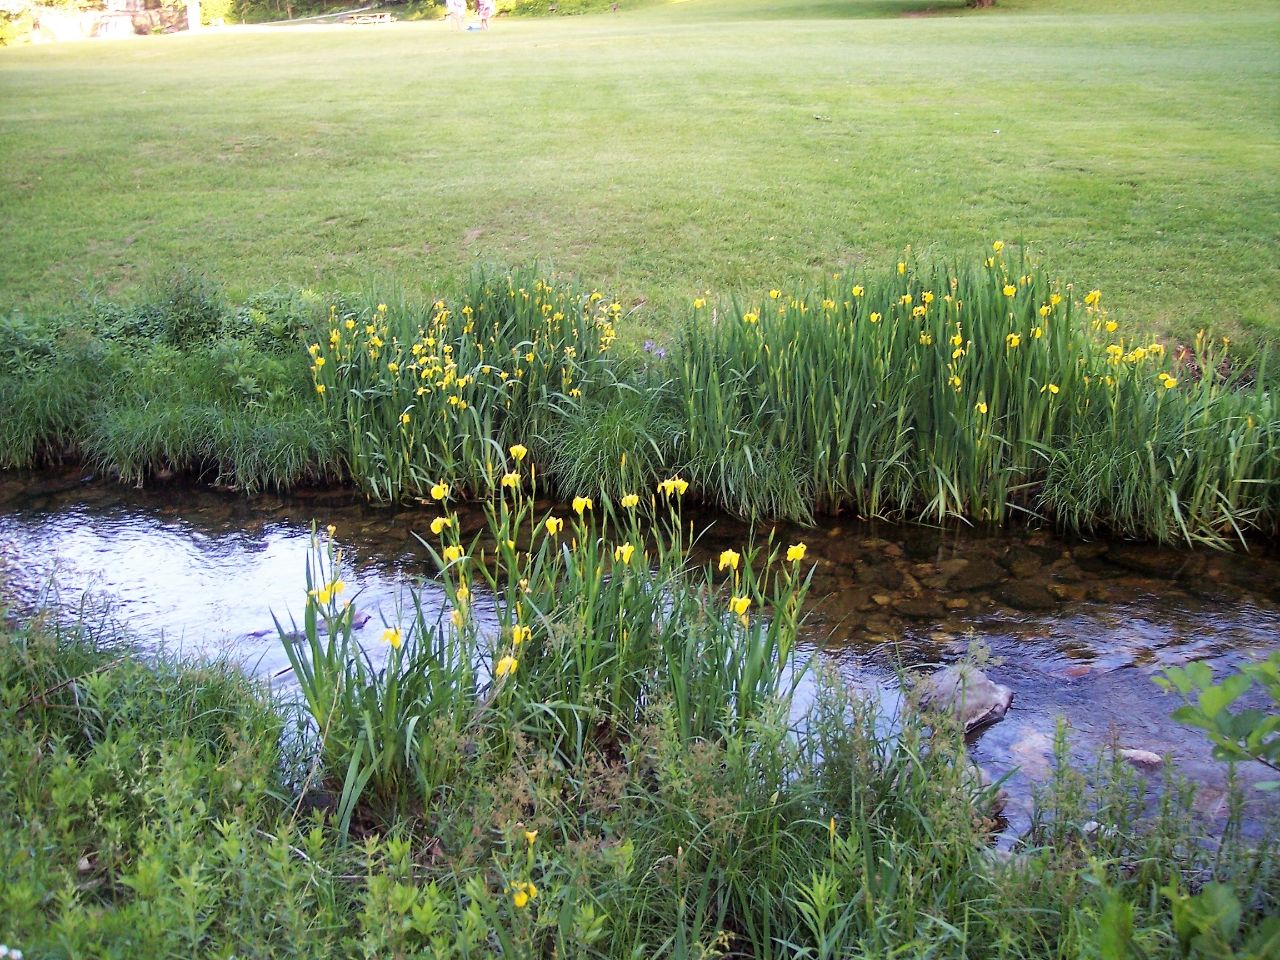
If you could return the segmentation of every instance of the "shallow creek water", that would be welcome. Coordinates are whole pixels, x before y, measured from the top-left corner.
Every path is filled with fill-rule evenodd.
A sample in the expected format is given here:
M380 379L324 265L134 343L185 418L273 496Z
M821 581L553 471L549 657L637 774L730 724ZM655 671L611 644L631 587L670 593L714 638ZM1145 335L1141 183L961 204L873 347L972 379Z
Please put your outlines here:
M895 709L899 668L926 668L955 661L977 640L990 650L989 676L1015 691L1006 719L974 735L970 752L995 777L1010 773L1007 838L1027 826L1033 787L1051 776L1053 735L1060 716L1069 725L1071 760L1086 768L1108 745L1167 753L1178 771L1198 783L1197 806L1211 821L1225 815L1226 766L1213 760L1204 739L1168 718L1176 703L1151 681L1161 668L1203 659L1218 670L1280 650L1280 555L1275 544L1254 545L1250 554L1224 554L1112 542L1065 540L1042 531L990 531L878 525L836 520L816 530L777 525L779 542L806 541L815 567L805 642L850 681ZM345 493L247 499L203 490L135 490L85 481L76 471L58 474L0 474L0 582L19 607L49 598L67 608L86 595L104 603L143 640L184 655L230 657L250 671L287 684L287 663L272 619L301 618L310 525L337 525L337 539L355 565L356 608L369 616L358 635L371 642L409 606L407 586L422 579L424 608L444 598L430 579L433 567L413 532L425 535L433 510L371 508ZM697 552L709 558L728 545L740 549L753 537L749 525L720 515L687 514L700 536ZM1264 828L1265 800L1248 786L1266 772L1250 764L1240 770L1253 828ZM462 510L464 532L481 528L481 513ZM493 604L477 594L476 614L492 620ZM770 530L755 528L754 541L763 544Z

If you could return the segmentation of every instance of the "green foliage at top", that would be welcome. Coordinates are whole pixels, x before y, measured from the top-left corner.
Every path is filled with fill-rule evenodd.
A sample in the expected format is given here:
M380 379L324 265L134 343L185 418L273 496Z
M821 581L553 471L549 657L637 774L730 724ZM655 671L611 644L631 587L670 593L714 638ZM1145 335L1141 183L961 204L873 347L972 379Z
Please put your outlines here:
M614 7L619 12L663 6L670 0L514 0L507 5L517 16L568 15L614 12Z
M155 291L152 297L130 310L118 310L114 316L110 315L111 305L102 303L106 315L94 317L101 335L109 339L138 339L160 343L175 347L186 347L211 341L218 335L230 311L219 286L205 275L182 268Z

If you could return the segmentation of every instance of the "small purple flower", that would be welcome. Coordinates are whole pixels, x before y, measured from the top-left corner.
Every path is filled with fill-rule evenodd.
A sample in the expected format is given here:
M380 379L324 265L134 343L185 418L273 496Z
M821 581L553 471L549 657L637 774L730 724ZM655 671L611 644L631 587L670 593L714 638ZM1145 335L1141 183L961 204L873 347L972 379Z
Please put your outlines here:
M650 340L645 340L643 346L644 351L647 353L651 353L655 350L655 345L654 341Z
M664 359L666 356L666 349L659 347L655 348L653 352L655 357L659 359Z

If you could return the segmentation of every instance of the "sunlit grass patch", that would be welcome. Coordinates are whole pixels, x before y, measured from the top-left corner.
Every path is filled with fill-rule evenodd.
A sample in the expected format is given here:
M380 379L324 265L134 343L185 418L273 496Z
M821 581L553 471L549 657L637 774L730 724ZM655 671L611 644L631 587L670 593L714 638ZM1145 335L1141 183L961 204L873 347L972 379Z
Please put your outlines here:
M190 262L225 280L239 296L280 282L353 292L375 280L420 291L477 263L549 263L606 287L644 318L648 336L667 333L672 310L697 291L742 292L809 279L824 265L890 266L908 242L954 258L996 234L1105 289L1119 319L1188 343L1208 323L1244 343L1276 339L1280 281L1268 244L1277 231L1273 169L1275 8L1265 0L1196 4L1186 0L1004 0L992 11L952 14L952 1L922 4L947 15L907 19L898 0L692 0L588 17L505 18L488 32L457 35L435 23L245 31L3 50L0 69L7 108L0 117L0 214L12 227L0 276L5 305L51 314L89 283L131 300L149 277Z

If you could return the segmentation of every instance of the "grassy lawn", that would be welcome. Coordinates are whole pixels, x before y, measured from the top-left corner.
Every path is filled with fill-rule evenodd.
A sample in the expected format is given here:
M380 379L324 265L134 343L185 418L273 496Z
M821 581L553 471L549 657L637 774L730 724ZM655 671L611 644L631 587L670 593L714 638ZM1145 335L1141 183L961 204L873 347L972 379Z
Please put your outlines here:
M452 34L435 22L372 28L266 29L0 50L0 306L48 311L89 284L121 294L182 263L208 270L241 294L279 282L349 288L390 281L412 288L459 277L470 263L541 261L646 304L631 335L664 327L664 312L701 290L759 289L837 267L891 263L905 246L966 259L994 237L1035 250L1057 273L1101 289L1119 316L1182 337L1203 326L1259 341L1280 333L1277 174L1280 10L1267 0L1213 4L1010 0L997 10L967 14L947 3L939 16L904 16L918 5L887 0L686 0L614 15L502 21L488 34Z

